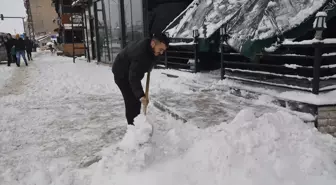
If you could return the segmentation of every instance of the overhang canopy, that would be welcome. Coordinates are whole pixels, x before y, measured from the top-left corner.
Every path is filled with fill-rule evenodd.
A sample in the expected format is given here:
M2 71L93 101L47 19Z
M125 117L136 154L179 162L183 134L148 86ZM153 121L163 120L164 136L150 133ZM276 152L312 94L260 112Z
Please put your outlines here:
M299 27L308 21L313 21L317 11L326 10L329 17L334 15L329 11L335 11L335 4L334 0L282 0L278 1L270 0L194 0L178 17L167 26L164 32L168 33L170 38L192 38L192 31L194 28L198 29L201 38L208 38L214 34L220 27L225 27L229 36L228 44L234 49L249 57L254 55L256 51L262 48L254 48L254 41L262 41L284 35L295 28ZM297 37L312 29L312 24L310 24L291 36ZM262 43L261 46L264 47L269 43Z

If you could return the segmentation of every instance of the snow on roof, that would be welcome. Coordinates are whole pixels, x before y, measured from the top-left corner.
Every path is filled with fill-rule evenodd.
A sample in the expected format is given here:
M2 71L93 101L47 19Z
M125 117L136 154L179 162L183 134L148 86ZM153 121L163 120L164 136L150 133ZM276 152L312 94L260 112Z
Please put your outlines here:
M72 6L74 6L81 0L75 0L77 1L73 1Z
M73 0L72 6L75 6L79 5L79 4L84 2L88 0Z
M320 8L324 6L327 0L301 1L288 0L284 1L258 0L260 1L242 0L230 0L226 1L222 0L194 0L183 12L168 25L164 31L168 33L170 37L192 38L192 31L195 26L200 34L199 38L208 38L217 30L222 26L226 26L230 36L229 43L235 49L240 52L246 48L245 44L250 41L262 40L274 37L298 26L316 13ZM206 29L206 35L202 32Z

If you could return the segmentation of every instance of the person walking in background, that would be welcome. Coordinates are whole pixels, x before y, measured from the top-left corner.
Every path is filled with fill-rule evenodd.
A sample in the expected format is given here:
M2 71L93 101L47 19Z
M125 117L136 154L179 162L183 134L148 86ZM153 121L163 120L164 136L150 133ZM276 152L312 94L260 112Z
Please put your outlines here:
M34 60L32 58L32 56L33 42L26 36L24 41L25 41L26 50L28 59L30 61Z
M10 53L12 57L13 63L16 63L17 64L16 50L15 47L15 39L13 39L13 43L14 45L11 49L11 53Z
M53 43L50 42L48 45L48 47L52 54L54 53L54 48Z
M16 39L15 44L16 55L17 61L17 66L20 67L20 61L21 55L23 59L27 67L28 65L28 64L25 54L26 49L25 42L19 35L18 33L16 36L17 41Z
M12 38L11 34L8 33L7 36L7 38L5 38L5 44L7 55L7 65L10 66L13 61L13 60L15 61L12 54L11 53L12 49L14 45L15 40ZM16 59L16 56L15 57Z

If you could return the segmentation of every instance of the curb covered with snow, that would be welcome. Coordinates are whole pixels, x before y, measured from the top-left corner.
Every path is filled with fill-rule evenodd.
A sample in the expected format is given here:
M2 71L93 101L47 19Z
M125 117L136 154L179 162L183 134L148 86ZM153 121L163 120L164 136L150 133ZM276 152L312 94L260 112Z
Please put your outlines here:
M221 80L223 81L218 81L218 82L211 85L208 89L212 89L229 88L227 87L236 88L248 91L272 96L273 97L283 100L287 100L305 103L315 105L331 105L336 104L336 99L334 98L336 95L336 90L329 92L325 93L321 93L318 95L313 94L309 92L300 91L296 90L284 90L284 88L275 88L277 87L270 88L266 88L270 86L264 85L264 87L256 87L249 85L245 85L241 83L234 80ZM283 89L281 90L276 90L278 89Z

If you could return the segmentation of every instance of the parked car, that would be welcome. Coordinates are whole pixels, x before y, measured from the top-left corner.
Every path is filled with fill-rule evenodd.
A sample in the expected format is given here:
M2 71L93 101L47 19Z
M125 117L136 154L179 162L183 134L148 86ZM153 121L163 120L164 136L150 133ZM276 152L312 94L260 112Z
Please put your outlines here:
M0 31L0 62L7 61L7 53L6 48L4 42L5 42L4 37L8 34L6 33L1 33Z

